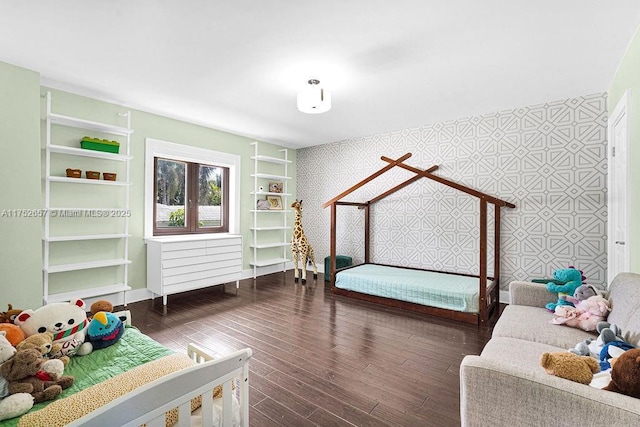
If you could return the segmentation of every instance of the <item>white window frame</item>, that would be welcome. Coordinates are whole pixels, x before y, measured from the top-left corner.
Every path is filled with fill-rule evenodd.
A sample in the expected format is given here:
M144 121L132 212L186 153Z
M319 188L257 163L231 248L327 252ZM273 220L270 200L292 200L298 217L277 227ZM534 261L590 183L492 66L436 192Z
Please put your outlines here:
M226 153L149 138L145 138L145 180L144 203L144 239L154 238L153 231L154 214L153 203L155 202L154 185L155 178L154 173L154 158L159 157L167 159L213 165L229 168L229 233L206 233L215 235L234 234L239 234L240 210L240 173L241 157L237 155Z

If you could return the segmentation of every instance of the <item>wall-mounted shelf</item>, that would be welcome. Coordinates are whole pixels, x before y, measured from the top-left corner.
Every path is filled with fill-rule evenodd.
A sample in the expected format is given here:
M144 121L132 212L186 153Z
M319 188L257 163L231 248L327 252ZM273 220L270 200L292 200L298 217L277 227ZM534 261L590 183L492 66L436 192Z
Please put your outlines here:
M49 110L47 113L47 117L50 124L54 124L72 127L116 135L124 136L128 136L134 132L130 127L122 127L78 118L54 113ZM49 98L50 100L51 98L48 92Z
M52 112L52 94L46 93L46 133L44 147L44 193L43 208L49 214L44 216L43 253L43 303L66 301L75 298L90 298L121 293L126 306L126 292L132 288L128 285L128 267L131 262L128 258L129 228L129 216L131 140L130 112L120 113L118 119L126 118L127 127L102 123ZM80 135L77 147L52 143L58 133L66 135L60 127L67 127L116 136L120 144L120 153L112 153L80 148ZM52 284L52 275L87 270L117 268L109 277L116 283L104 285L88 283L80 289L69 291L55 291L64 286ZM100 165L99 171L117 172L113 162L120 163L116 181L100 179L70 178L51 171L60 169L60 163L82 164L90 160L92 169ZM87 195L98 194L101 198L104 191L111 196L110 203L114 201L119 205L108 208L95 206L88 200L84 206L64 208L63 203L52 203L52 198L68 198L78 193L78 187L66 184L90 185L95 187L87 187ZM55 255L64 245L67 259L72 251L85 251L92 245L96 247L96 258L104 252L103 259L85 262L55 264ZM52 218L72 218L77 221L100 218L116 229L105 234L105 223L94 221L92 225L86 221L81 225L92 229L83 234L73 234L67 225L52 222ZM77 130L73 133L82 135Z
M47 177L47 181L54 182L58 182L76 184L100 185L115 186L128 186L132 184L128 182L118 181L114 181L95 179L78 178L74 178L55 176Z
M257 276L258 268L282 264L282 270L286 271L286 264L289 260L288 255L290 244L287 238L287 233L291 228L287 223L287 216L292 211L287 209L275 210L263 210L253 209L249 211L253 216L252 241L249 246L252 250L252 259L249 264L253 267L253 278ZM254 197L253 206L257 206L258 200L273 196L281 197L284 209L289 206L288 198L292 196L287 190L288 182L291 178L288 166L293 162L288 157L288 149L282 149L278 150L282 157L259 154L259 142L253 142L254 154L251 158L254 162L254 173L250 175L254 181L254 189L251 193ZM268 187L269 181L282 182L282 193L267 191L263 190ZM280 256L273 256L280 252ZM265 172L264 168L268 168Z
M83 157L98 158L117 161L125 161L133 159L131 156L106 152L85 149L73 147L56 145L50 144L47 148L51 153L55 153L64 154Z

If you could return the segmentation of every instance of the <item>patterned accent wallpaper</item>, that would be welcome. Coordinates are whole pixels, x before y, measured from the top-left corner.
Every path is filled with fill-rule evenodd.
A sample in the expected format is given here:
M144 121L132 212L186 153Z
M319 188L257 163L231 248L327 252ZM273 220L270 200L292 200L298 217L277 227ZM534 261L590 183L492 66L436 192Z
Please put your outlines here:
M573 265L584 271L589 283L601 286L606 284L607 166L607 128L606 93L590 95L348 140L297 150L297 197L304 200L303 225L307 238L314 247L318 264L322 269L324 257L329 255L330 211L321 205L387 164L380 157L398 158L408 152L413 154L405 163L423 169L439 164L435 174L515 204L516 209L502 208L501 267L501 289L507 289L509 281L551 277L554 270ZM477 274L479 270L479 199L422 178L372 207L371 251L373 262L438 270ZM338 205L337 218L338 229L337 240L338 254L352 256L355 262L362 262L364 257L363 211ZM410 172L394 168L342 200L358 202L367 201L412 176ZM493 207L489 205L489 254L493 253ZM491 255L488 270L493 275L493 259Z

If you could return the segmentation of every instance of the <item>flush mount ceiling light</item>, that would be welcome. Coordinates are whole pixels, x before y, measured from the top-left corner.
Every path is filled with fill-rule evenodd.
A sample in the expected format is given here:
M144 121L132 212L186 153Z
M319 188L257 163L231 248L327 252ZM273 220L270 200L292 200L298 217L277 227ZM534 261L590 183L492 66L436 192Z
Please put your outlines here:
M318 114L331 110L331 94L320 86L320 81L316 79L310 79L307 86L297 95L297 108L302 112L310 114Z

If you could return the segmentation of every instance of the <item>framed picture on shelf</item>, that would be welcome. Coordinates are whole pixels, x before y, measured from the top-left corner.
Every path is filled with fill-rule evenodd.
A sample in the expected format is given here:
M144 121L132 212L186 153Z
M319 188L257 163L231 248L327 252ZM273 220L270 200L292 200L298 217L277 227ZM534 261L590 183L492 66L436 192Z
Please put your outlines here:
M283 183L281 182L270 182L269 185L269 192L276 193L282 193L283 191Z
M267 196L267 202L268 200L270 206L270 210L283 210L282 199L280 196Z

